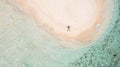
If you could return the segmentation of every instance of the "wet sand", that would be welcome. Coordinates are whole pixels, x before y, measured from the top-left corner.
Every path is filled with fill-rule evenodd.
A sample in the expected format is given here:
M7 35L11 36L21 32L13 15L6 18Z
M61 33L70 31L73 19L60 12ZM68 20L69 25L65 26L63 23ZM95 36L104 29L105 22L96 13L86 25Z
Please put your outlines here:
M109 7L105 5L107 1L103 0L75 0L77 1L71 0L38 0L30 0L32 1L24 0L7 0L11 3L17 6L20 10L24 12L35 19L36 20L36 24L41 28L45 29L54 36L59 39L65 40L69 40L86 41L90 41L94 39L97 35L99 32L95 30L97 29L95 28L99 25L103 26L101 25L105 23L102 23L102 22L104 18L103 17L104 11ZM68 28L69 25L69 30Z

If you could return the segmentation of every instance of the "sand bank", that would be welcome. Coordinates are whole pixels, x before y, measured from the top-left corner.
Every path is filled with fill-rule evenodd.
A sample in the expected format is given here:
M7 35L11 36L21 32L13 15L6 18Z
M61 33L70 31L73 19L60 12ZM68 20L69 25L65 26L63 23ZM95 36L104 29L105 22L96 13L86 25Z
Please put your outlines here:
M100 27L102 27L103 21L106 18L104 18L106 10L107 10L112 13L112 8L107 8L113 3L107 3L107 0L7 0L11 3L17 6L22 11L26 13L30 16L34 18L36 20L36 24L41 28L42 28L48 31L54 36L59 39L68 40L86 41L88 41L92 40L99 35L96 35L101 32L97 30ZM113 6L112 4L111 6Z

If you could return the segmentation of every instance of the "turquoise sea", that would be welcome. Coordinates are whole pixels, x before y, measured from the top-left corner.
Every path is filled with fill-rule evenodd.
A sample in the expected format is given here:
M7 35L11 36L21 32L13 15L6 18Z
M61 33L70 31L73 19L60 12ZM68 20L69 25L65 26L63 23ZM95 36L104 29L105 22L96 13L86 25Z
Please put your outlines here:
M120 12L120 0L114 0L114 6L113 10L114 10L112 17L112 19L108 22L110 22L109 25L103 34L97 39L90 43L89 42L89 46L83 47L84 48L70 49L59 45L61 45L61 44L57 39L53 37L49 34L43 30L37 27L34 20L29 18L18 10L15 9L17 8L13 8L9 3L7 3L0 1L0 67L120 67L120 16L119 18ZM75 44L79 45L79 43L72 43L70 44Z

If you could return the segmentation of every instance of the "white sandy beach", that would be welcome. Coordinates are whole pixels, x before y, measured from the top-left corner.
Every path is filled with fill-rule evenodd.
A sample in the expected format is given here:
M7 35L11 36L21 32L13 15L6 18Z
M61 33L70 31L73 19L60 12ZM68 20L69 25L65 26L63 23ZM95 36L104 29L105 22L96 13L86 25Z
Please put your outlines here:
M88 41L92 40L96 37L99 32L96 32L96 27L101 26L101 28L103 23L102 24L103 19L104 19L102 15L103 15L106 10L111 8L107 8L111 6L109 5L113 3L111 3L107 4L107 0L65 0L33 0L27 1L29 0L7 0L11 3L17 6L22 11L26 13L30 16L34 18L36 20L36 24L41 28L46 29L50 33L57 38L65 40L73 40L84 41ZM71 26L70 27L68 30L67 26ZM113 11L108 11L111 12ZM106 4L108 5L105 5Z
M68 8L68 6L73 7L74 2L71 1L73 0L69 0L68 4L64 9L65 3L61 0L48 0L0 0L0 63L0 67L77 67L70 64L74 65L74 61L76 66L78 62L84 65L89 65L84 67L89 67L90 65L85 61L89 61L92 65L90 66L93 66L93 64L98 65L105 64L107 65L113 63L109 61L109 59L112 61L111 59L113 55L116 50L116 54L120 53L119 52L119 50L113 48L118 48L119 43L115 42L119 42L119 38L117 38L119 34L119 32L115 32L113 31L117 31L120 29L112 29L110 25L110 20L112 16L113 3L112 1L114 0L95 0L96 2L90 0L86 2L88 0L84 0L84 3L82 3L81 2L81 7L73 8ZM102 33L109 33L110 37L105 37L105 35L98 35ZM116 33L115 34L104 31L107 29L106 31L113 30L112 32ZM70 25L70 30L68 30L66 26L67 26ZM104 62L100 62L101 60L104 61L108 61L109 62L106 63ZM115 23L116 19L115 21L112 21L111 25ZM93 41L88 43L88 40L92 40ZM116 15L113 19L117 17L116 13L113 14ZM84 43L78 42L80 41L85 41ZM119 55L116 55L115 59L116 58L119 57ZM101 38L97 38L98 36L103 37ZM67 9L69 11L63 10L67 8ZM56 4L52 2L56 1ZM83 8L82 6L86 6L86 9L85 7ZM71 41L75 39L75 42ZM105 2L108 1L107 5ZM97 39L98 40L93 40L93 39ZM79 10L76 8L80 8ZM120 27L116 27L114 28L118 28ZM112 54L111 51L114 52ZM112 55L109 57L107 56ZM115 61L113 64L116 63ZM110 51L111 54L109 54ZM104 1L104 6L103 4ZM56 5L58 6L53 6ZM67 40L69 41L64 41Z

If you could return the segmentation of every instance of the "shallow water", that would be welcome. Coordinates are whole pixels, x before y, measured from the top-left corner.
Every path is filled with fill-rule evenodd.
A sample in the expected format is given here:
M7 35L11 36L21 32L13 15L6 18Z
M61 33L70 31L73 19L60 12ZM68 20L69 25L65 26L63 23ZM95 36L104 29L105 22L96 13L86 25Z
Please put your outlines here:
M106 52L108 48L110 48L109 46L113 47L113 46L115 47L110 49L112 50L116 49L116 53L120 48L116 48L118 47L120 43L118 43L120 39L118 38L115 39L115 37L119 37L120 36L119 32L114 31L114 33L110 33L112 29L117 30L117 29L113 27L117 26L118 27L120 25L115 25L118 18L118 12L117 7L118 9L118 4L117 0L115 0L116 2L114 9L114 13L111 24L109 26L106 31L99 39L94 41L95 42L90 43L90 45L86 47L82 48L75 49L67 47L61 46L60 46L62 43L58 41L58 40L47 33L43 30L39 28L38 27L34 22L35 22L34 20L29 18L25 15L21 13L19 9L14 8L9 4L3 3L5 2L0 2L0 42L0 67L69 67L67 66L75 67L103 67L108 65L112 62L114 62L111 59L110 63L107 63L105 66L104 62L108 62L100 60L101 58L102 57L108 60L112 58L110 57L112 56L108 57L110 55L106 55L107 52ZM101 63L100 66L95 66L94 64L97 63L98 60L94 60L93 59L93 63L91 62L92 65L86 66L90 63L86 63L88 61L92 58L96 57L97 55L97 59L99 59L100 63ZM110 40L107 41L105 38L107 37L108 36L112 39L113 39L111 44ZM106 51L103 51L100 49L104 48L105 46ZM79 45L79 43L71 43L74 44ZM77 63L81 63L81 66L80 65L78 66ZM86 58L83 57L87 56L86 57ZM119 57L120 56L116 57L119 58ZM118 36L115 36L116 35ZM119 60L118 61L119 63ZM102 65L103 63L103 66Z

